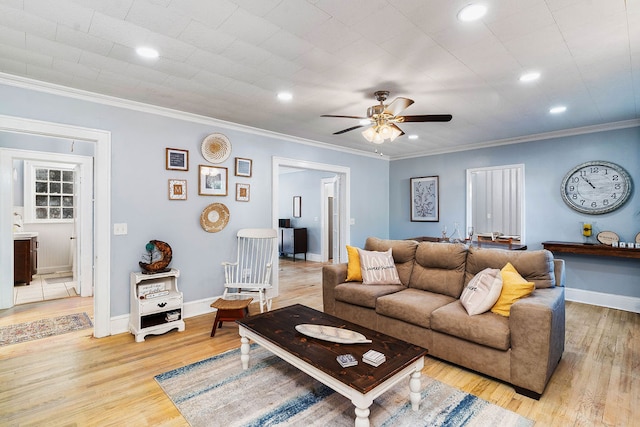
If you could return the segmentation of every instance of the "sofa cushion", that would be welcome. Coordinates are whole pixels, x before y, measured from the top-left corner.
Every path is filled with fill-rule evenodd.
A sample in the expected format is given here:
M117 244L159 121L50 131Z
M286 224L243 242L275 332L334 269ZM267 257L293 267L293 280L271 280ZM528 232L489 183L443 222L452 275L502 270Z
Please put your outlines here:
M405 287L409 282L414 262L415 254L418 243L410 240L386 240L373 237L369 237L366 241L364 249L371 251L379 251L384 252L391 248L393 257L400 280Z
M348 256L347 275L345 282L356 281L361 282L362 280L361 267L359 255L358 248L347 245L346 246Z
M451 297L426 291L409 288L401 291L378 298L376 305L376 312L387 317L393 318L426 328L430 328L430 318L433 311L456 300Z
M415 258L416 262L413 269L409 283L410 288L425 290L457 298L461 295L464 283L465 264L467 253L467 247L463 244L438 243L428 242L421 242L418 246L416 251Z
M538 289L552 287L556 286L553 257L552 253L547 250L542 250L526 251L480 248L470 247L466 262L466 268L465 283L467 283L479 272L487 268L496 268L501 269L509 262L513 265L520 274L528 281L533 282Z
M434 311L431 316L431 330L444 333L479 344L505 351L510 348L510 340L509 319L491 312L488 312L474 316L469 316L459 300L449 304Z
M492 312L509 318L511 307L516 300L529 296L534 291L535 287L534 283L526 281L518 272L511 263L507 263L501 271L503 282L501 293L496 303L491 309Z
M487 268L476 275L465 287L461 295L460 300L463 306L469 315L475 315L483 313L491 309L499 298L502 288L502 277L500 269Z
M358 249L360 260L363 284L369 285L376 284L396 284L401 285L401 284L392 254L391 248L384 252L370 251Z
M335 300L360 306L371 308L375 308L378 297L397 292L407 288L402 285L367 285L356 282L350 282L337 285L334 289Z

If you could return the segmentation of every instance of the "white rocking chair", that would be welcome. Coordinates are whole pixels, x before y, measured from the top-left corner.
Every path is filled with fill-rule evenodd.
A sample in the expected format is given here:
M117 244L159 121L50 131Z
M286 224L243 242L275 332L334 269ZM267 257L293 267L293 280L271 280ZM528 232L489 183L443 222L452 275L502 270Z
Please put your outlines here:
M271 272L277 236L277 231L273 229L242 229L237 232L238 249L236 262L223 262L225 274L225 287L223 295L224 300L230 297L254 297L258 296L261 314L265 308L270 311L272 300L266 296L266 291L272 289L271 278Z

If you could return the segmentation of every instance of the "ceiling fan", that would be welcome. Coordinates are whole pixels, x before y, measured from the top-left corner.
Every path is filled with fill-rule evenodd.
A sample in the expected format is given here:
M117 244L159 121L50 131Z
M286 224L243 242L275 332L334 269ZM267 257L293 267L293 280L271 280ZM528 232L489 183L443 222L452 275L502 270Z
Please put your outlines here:
M392 141L405 133L395 124L406 122L449 122L452 118L451 114L424 115L406 115L404 116L398 115L415 102L410 99L402 97L397 97L394 101L387 105L384 104L389 95L389 91L376 91L374 95L379 104L368 108L366 117L356 116L334 115L323 115L320 117L331 117L361 119L360 124L334 133L334 135L342 134L362 127L371 126L361 133L370 142L381 144L387 139Z

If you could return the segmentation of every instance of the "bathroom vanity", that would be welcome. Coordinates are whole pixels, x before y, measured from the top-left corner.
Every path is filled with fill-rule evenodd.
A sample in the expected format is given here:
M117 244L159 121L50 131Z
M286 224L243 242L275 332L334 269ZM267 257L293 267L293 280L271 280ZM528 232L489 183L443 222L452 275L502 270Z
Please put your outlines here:
M23 283L30 284L33 275L37 273L37 264L38 232L16 232L14 235L14 284Z

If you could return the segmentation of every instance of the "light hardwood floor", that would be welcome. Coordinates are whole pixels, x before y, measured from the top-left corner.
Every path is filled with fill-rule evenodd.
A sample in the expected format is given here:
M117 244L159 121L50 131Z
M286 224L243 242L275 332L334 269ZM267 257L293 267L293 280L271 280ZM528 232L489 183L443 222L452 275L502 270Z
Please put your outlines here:
M133 334L123 334L96 339L86 330L14 345L0 347L0 426L186 426L186 422L152 377L158 374L197 361L239 346L237 327L228 322L210 338L213 314L185 319L186 331L147 337L145 342L135 344ZM640 423L640 315L616 310L567 302L566 339L565 353L542 398L537 401L515 394L512 387L447 363L427 357L423 373L536 421L536 426L631 426ZM280 266L281 296L274 301L274 308L300 303L322 310L320 263L283 261ZM0 311L0 326L83 311L93 314L92 300L71 298L50 302L24 305ZM251 306L252 315L258 308Z

